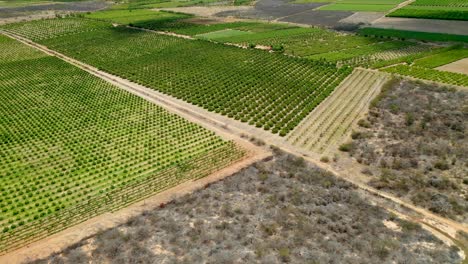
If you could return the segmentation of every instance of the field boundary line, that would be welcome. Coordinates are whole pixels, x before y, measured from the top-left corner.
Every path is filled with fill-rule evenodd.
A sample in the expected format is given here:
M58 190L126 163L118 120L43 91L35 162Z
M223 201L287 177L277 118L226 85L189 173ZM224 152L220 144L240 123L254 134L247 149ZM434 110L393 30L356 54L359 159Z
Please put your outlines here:
M436 215L429 211L404 201L391 194L383 192L371 187L360 181L351 178L346 175L357 174L357 172L346 170L341 170L330 165L320 162L320 155L299 149L288 143L285 139L266 131L214 113L209 112L201 108L171 97L162 93L134 83L122 78L106 73L86 64L49 49L32 41L14 34L0 30L0 32L10 37L51 55L58 57L74 65L119 87L159 105L165 108L170 112L178 114L183 117L192 122L197 123L211 130L216 131L229 138L237 138L243 135L261 139L267 144L276 146L291 154L302 157L306 160L311 162L320 168L328 171L336 176L349 182L358 188L368 193L385 199L417 213L424 217L420 220L426 223L431 224L436 223L440 226L450 227L458 231L463 231L468 233L468 225ZM366 69L364 70L376 72L382 75L381 71Z

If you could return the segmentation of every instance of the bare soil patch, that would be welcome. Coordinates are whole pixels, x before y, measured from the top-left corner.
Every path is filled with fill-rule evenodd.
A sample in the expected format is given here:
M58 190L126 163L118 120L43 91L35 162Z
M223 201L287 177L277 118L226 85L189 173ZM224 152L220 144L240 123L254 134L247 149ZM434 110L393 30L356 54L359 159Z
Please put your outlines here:
M436 68L438 70L452 72L466 74L468 75L468 58L466 58L461 60Z

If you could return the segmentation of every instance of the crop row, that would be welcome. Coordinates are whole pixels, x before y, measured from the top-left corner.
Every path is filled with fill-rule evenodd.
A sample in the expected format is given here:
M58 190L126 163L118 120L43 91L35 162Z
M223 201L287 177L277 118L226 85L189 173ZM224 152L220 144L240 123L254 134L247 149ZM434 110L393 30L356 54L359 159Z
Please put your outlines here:
M28 236L35 237L45 232L40 223L52 217L63 218L61 212L67 212L76 206L100 201L100 197L105 196L117 207L124 204L113 200L124 195L119 190L132 190L127 188L137 184L144 185L145 179L151 179L155 189L170 187L186 180L198 177L228 164L243 154L233 143L224 141L213 133L140 98L132 95L54 57L47 56L39 57L26 46L0 35L1 57L10 59L0 63L0 140L2 144L0 151L0 229L3 251L24 238L16 232L27 229ZM145 191L136 189L132 202L152 193ZM95 209L90 207L80 210L85 216L79 219L86 220L87 210L92 213ZM64 219L60 226L69 226L75 219ZM178 175L175 179L164 171L176 170Z
M432 69L415 66L401 65L398 65L391 67L382 70L390 73L394 73L406 76L437 82L461 86L468 86L468 76L464 74L441 71Z
M383 38L385 37L388 38L409 39L413 39L427 41L441 41L468 42L468 35L459 35L439 33L424 32L414 31L409 31L403 30L391 29L375 28L367 27L361 29L358 33L364 36L371 36Z
M468 49L461 47L460 48L456 48L430 56L416 60L414 63L415 66L417 66L429 68L435 68L444 65L448 64L461 59L468 58Z
M106 71L123 77L207 109L268 130L285 135L291 130L324 99L328 96L351 71L348 67L337 68L330 64L290 57L279 54L271 54L257 50L246 50L199 40L189 40L126 28L118 27L91 32L82 33L40 41L44 45Z
M356 57L348 60L341 61L342 64L351 65L358 65L362 66L371 67L382 62L385 62L414 55L422 53L427 51L431 49L431 46L420 45L412 45L400 49L390 50L378 52L365 56Z
M438 6L457 7L468 7L468 2L464 1L456 0L417 0L413 2L412 1L411 5L418 6Z
M329 97L288 135L287 140L292 144L306 150L321 154L332 150L336 150L338 145L344 140L350 131L352 125L356 123L358 118L378 91L380 87L386 79L382 73L378 73L359 69L353 72L337 89L333 94Z
M108 23L104 23L99 21L93 20L86 21L86 20L78 18L58 18L56 19L50 19L38 20L33 23L26 22L11 24L3 25L2 28L7 30L14 29L15 33L19 35L23 36L35 41L61 36L64 36L81 32L89 32L108 27L112 26Z
M468 21L468 8L466 7L462 8L465 10L458 10L455 8L428 8L417 6L409 6L396 10L387 16L394 17L400 17L417 18L432 19L455 20L459 20Z

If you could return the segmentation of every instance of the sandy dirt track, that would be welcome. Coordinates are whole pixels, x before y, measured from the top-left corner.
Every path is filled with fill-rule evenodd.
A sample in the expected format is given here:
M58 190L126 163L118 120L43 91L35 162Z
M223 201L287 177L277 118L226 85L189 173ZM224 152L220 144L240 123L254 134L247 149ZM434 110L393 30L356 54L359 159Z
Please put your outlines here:
M461 60L436 68L438 70L452 72L466 74L468 75L468 58L466 58Z

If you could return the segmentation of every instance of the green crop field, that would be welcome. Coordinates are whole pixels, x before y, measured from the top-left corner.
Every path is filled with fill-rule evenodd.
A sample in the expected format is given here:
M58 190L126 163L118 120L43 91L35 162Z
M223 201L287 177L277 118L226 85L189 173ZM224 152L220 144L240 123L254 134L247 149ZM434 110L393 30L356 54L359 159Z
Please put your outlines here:
M396 65L382 70L386 72L394 73L415 78L443 83L448 84L462 86L468 86L468 76L464 74L456 73L441 71L436 70L422 67L415 66L401 65Z
M335 32L319 28L287 28L285 29L271 30L262 32L258 32L255 34L248 34L221 38L217 38L216 41L228 43L238 43L246 46L250 44L256 44L268 46L284 46L285 53L300 56L308 56L321 53L361 46L377 43L377 40L348 34L338 34Z
M106 21L159 31L165 31L192 36L229 29L234 29L252 32L261 32L287 28L293 27L286 24L255 22L232 22L224 23L211 20L207 20L196 18L191 15L170 12L149 10L139 9L134 10L109 10L96 12L84 15L85 18L96 19Z
M148 23L160 24L165 23L169 23L176 20L189 18L193 16L190 15L177 13L165 12L160 12L151 10L141 9L134 10L108 10L96 12L83 15L87 18L114 22L116 23L130 25L136 25Z
M39 20L34 23L28 24L30 23L9 24L2 26L5 29L13 28L22 35L26 36L30 39L36 41L47 38L51 38L61 36L65 36L76 33L93 31L101 29L104 27L111 27L111 24L106 24L98 21L79 19L81 18L59 18L57 19Z
M224 30L211 32L202 34L196 35L196 37L201 39L216 40L225 38L234 37L251 34L253 34L252 32L246 31L236 30L230 29L226 29Z
M413 39L417 40L428 41L453 42L468 42L468 35L459 35L449 34L435 33L412 31L398 30L392 29L388 29L365 27L367 28L362 28L359 32L360 35L367 36L371 36L383 38Z
M161 8L165 8L182 7L187 6L206 5L215 3L221 1L217 0L121 0L123 1L118 1L118 3L112 6L112 9L122 10L126 10L131 9L129 10L142 9Z
M353 11L384 12L390 10L396 6L404 0L381 0L377 1L373 0L339 0L337 1L329 1L333 4L326 5L318 8L319 10L340 11Z
M108 27L104 22L101 30L39 40L39 42L51 48L108 72L115 74L202 107L208 110L266 129L284 136L291 130L323 100L328 96L351 71L349 67L338 68L331 64L290 57L279 54L271 54L258 50L246 50L200 40L190 40L127 28L117 27ZM7 28L22 35L26 26L37 22L31 22L26 24L19 24L17 32L14 25ZM39 28L35 33L42 32Z
M238 22L222 23L209 21L206 23L194 17L195 21L191 21L189 16L185 17L181 14L143 10L119 11L103 11L94 13L89 15L84 16L88 18L101 19L123 24L130 24L136 27L160 31L164 31L197 37L204 39L209 39L225 43L235 43L247 46L251 44L269 46L283 46L285 53L298 56L306 56L314 54L376 43L378 40L347 34L339 34L332 31L319 28L305 28L277 23L255 22L246 21ZM149 15L152 19L147 19Z
M20 43L0 35L0 141L3 145L0 149L0 241L0 253L52 234L102 213L112 211L188 180L200 178L230 164L244 155L244 151L231 142L223 140L211 132L138 97L105 82L100 79L57 58L46 55Z
M434 19L457 20L468 20L468 2L461 0L417 0L409 5L395 11L388 15L392 17L402 17L417 18Z
M468 58L468 49L460 47L460 48L450 50L416 60L415 61L413 65L428 68L434 68L448 64L456 61L461 59Z

